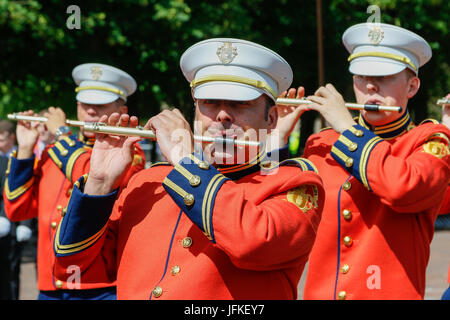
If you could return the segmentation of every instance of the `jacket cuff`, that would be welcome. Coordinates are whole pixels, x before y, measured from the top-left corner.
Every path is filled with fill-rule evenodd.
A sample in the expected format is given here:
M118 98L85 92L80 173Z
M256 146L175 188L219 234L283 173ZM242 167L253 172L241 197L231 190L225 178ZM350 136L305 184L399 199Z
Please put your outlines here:
M378 143L384 140L371 131L357 124L342 133L332 147L331 152L331 156L346 170L361 182L362 182L367 189L371 190L367 176L367 163L368 163L371 152Z
M54 250L57 257L65 256L77 253L93 245L104 233L118 193L118 188L109 194L101 196L91 195L84 194L82 191L88 175L86 174L77 181L76 180L66 212L61 221L56 232L54 243Z
M202 155L194 153L189 156L182 159L167 176L163 182L163 186L168 193L180 208L204 233L212 242L215 242L213 226L213 213L215 198L221 186L229 179L203 159Z
M23 194L29 189L30 189L34 181L34 168L35 158L34 156L30 158L26 159L20 159L20 160L16 158L16 153L13 153L9 159L8 166L6 172L6 180L4 188L5 193L6 197L9 201L15 200Z

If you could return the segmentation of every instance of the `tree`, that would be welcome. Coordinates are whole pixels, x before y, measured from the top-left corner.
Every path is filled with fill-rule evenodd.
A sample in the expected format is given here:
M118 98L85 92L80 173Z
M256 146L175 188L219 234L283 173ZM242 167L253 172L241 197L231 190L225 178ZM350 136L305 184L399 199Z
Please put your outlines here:
M75 94L71 71L78 64L89 62L111 64L129 72L138 81L138 91L127 101L131 111L145 120L165 106L177 106L191 119L193 106L190 89L179 68L180 55L192 44L210 37L230 37L246 39L266 46L277 52L289 62L294 72L293 86L305 85L307 95L313 93L318 88L317 62L316 1L274 0L212 0L206 1L184 0L162 0L80 1L76 3L80 10L80 29L68 29L67 23L71 13L66 13L70 3L56 0L40 1L14 1L0 0L0 37L1 41L0 64L0 114L3 118L9 113L27 109L41 110L51 105L62 107L70 117L75 117ZM450 81L448 27L450 10L446 0L385 0L373 1L351 0L322 0L325 68L325 81L334 84L343 94L347 101L354 101L347 59L348 55L341 41L342 33L351 25L366 21L369 15L366 11L368 5L377 4L381 11L381 22L392 23L415 31L429 41L433 51L433 58L420 72L422 87L419 94L411 102L410 107L413 119L417 122L431 116L440 119L440 110L434 102L447 93ZM312 130L312 123L318 115L312 111L302 115L301 147Z

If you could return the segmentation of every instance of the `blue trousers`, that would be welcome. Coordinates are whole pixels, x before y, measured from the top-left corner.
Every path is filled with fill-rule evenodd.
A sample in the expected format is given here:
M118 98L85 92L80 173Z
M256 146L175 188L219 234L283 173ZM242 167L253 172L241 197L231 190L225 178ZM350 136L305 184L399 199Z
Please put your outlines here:
M116 287L108 287L106 288L91 289L81 290L66 290L44 291L40 291L38 298L38 300L117 300L116 291Z

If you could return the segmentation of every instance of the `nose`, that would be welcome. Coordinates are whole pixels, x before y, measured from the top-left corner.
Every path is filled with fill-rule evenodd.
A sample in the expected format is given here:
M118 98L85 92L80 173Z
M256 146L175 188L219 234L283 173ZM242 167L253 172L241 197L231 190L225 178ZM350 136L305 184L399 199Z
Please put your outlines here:
M216 121L222 123L225 127L225 125L230 124L234 121L233 115L232 115L230 106L228 105L226 101L222 101L219 107L218 113L217 113L216 117Z
M378 92L379 88L377 83L374 77L367 77L366 80L366 88L369 94L370 93L374 93Z
M97 108L91 104L90 104L87 109L86 111L90 114L96 114L97 112Z
M85 109L87 114L90 116L96 116L98 112L96 111L98 111L97 106L93 105L87 105L86 109Z

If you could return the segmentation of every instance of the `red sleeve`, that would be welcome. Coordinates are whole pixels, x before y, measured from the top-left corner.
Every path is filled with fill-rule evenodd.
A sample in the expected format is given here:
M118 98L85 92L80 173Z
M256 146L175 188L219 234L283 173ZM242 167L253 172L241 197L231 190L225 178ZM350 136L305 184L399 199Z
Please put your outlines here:
M331 154L338 163L361 182L370 190L380 197L380 201L399 212L417 212L437 207L442 201L450 176L450 158L448 149L450 132L444 125L426 124L409 131L403 140L396 142L394 154L392 144L376 135L371 131L357 124L348 130L344 131L332 147Z
M442 203L439 212L438 210L438 214L442 215L446 214L450 214L450 187L447 187L447 189Z
M257 186L265 189L258 192L267 193L268 197L260 202L248 196L249 190L245 190L231 181L227 181L221 188L216 196L213 214L213 222L212 226L216 243L230 258L233 263L239 268L263 271L296 267L306 262L314 241L324 202L324 193L320 178L312 172L297 172L285 186L288 190L281 189L275 195L271 195L275 191L269 186Z
M114 201L120 192L116 191L107 196L101 197L83 195L80 189L84 183L87 175L82 176L74 185L66 214L58 227L54 242L55 253L57 257L55 267L55 276L65 280L67 276L66 270L71 265L78 265L83 272L89 269L85 274L96 275L96 282L106 282L114 280L116 276L116 249L117 229L120 218L121 199L126 196L126 186L136 173L143 169L145 165L145 158L142 149L137 146L132 165L123 180L119 200ZM87 219L87 223L78 224L80 215ZM72 229L78 238L71 238Z
M374 193L380 196L381 201L399 212L414 212L423 211L433 207L442 202L447 187L450 176L450 157L448 154L448 139L436 140L432 134L417 143L417 146L411 154L404 158L391 155L390 144L381 142L373 150L367 165L367 174L370 185ZM432 151L434 144L441 149Z

